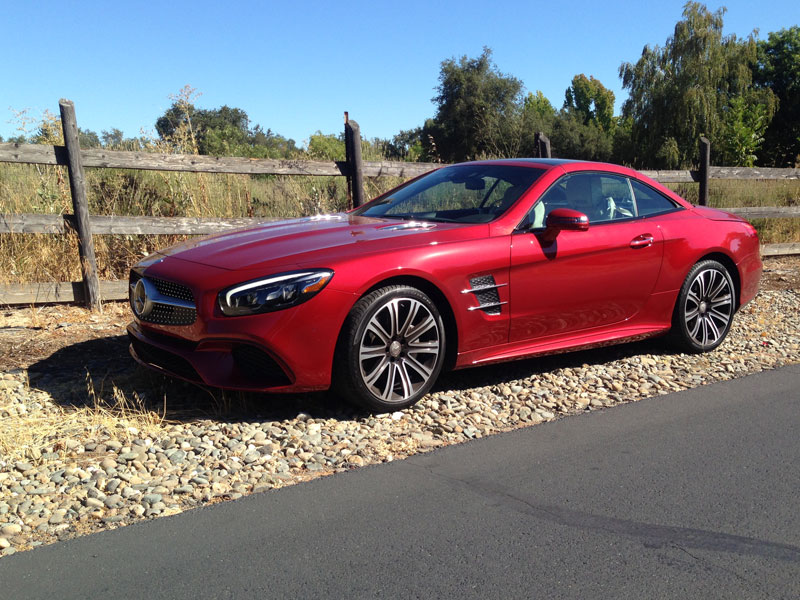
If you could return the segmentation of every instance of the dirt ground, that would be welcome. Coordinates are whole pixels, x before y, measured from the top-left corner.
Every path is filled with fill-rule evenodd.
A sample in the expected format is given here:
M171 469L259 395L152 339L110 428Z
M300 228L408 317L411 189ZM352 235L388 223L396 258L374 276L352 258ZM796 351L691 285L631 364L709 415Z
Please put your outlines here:
M112 302L105 305L101 314L91 313L82 307L70 305L55 305L0 308L0 372L23 368L49 357L64 347L92 340L117 338L125 335L125 328L130 319L130 308L126 302ZM764 258L763 290L800 290L800 256ZM75 357L80 360L86 357Z

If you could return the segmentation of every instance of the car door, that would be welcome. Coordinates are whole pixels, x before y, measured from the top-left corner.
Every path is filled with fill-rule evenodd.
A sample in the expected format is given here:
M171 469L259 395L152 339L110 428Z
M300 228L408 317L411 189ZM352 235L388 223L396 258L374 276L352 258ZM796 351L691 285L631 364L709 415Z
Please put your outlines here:
M532 227L516 231L512 237L510 280L510 342L533 340L556 335L572 334L625 321L634 317L648 299L657 281L663 257L663 235L655 219L639 218L628 178L612 174L583 172L563 176L543 194L531 211ZM552 243L545 242L543 234L546 214L560 206L571 208L589 215L590 224L587 231L561 231Z

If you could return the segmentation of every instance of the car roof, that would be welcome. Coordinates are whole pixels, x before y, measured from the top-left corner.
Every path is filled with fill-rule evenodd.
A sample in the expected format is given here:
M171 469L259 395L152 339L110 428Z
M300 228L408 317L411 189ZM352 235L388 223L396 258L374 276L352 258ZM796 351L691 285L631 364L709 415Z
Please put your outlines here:
M496 159L471 161L460 163L451 166L477 164L495 164L510 165L531 166L550 167L573 163L583 163L584 161L573 159L551 158L510 158L508 159Z

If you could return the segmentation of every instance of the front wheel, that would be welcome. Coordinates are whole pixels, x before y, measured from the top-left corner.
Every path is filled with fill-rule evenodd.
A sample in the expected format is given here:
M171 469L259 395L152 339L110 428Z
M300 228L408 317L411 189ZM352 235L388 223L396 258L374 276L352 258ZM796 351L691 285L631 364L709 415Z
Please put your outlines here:
M672 338L682 350L695 353L709 351L721 344L731 327L735 310L735 289L729 273L723 265L713 260L706 260L698 263L691 269L680 291L673 317Z
M351 311L340 339L334 373L334 385L341 396L372 411L385 412L407 407L417 402L433 385L441 371L445 356L445 330L441 316L436 306L427 295L415 288L396 284L379 289L359 300Z

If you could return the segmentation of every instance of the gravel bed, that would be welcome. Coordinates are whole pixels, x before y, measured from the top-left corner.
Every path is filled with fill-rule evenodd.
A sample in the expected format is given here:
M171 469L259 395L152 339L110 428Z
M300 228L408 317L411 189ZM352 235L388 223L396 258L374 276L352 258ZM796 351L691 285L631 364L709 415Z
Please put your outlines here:
M410 410L377 416L360 414L325 395L280 400L282 415L265 417L254 414L177 420L143 431L131 425L88 427L64 439L43 439L12 458L0 457L0 556L89 532L126 525L137 520L174 514L200 505L227 500L367 465L400 459L416 453L501 432L744 375L800 361L800 317L798 293L791 289L764 291L737 315L731 334L721 347L710 354L694 355L675 353L658 340L457 372L446 375L435 390ZM50 396L55 388L28 382L28 370L21 368L0 372L0 425L8 428L15 419L64 418L70 412ZM271 397L260 396L259 403L268 404Z

